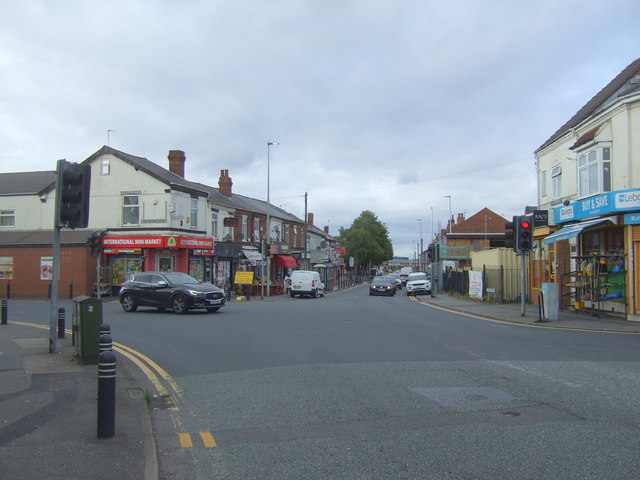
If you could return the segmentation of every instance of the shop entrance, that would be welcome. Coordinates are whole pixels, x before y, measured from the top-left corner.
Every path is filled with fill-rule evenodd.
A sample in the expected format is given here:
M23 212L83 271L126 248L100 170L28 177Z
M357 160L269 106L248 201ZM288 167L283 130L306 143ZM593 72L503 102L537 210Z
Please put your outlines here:
M156 265L155 269L158 271L165 272L175 271L175 256L173 255L159 254L161 255L156 255Z

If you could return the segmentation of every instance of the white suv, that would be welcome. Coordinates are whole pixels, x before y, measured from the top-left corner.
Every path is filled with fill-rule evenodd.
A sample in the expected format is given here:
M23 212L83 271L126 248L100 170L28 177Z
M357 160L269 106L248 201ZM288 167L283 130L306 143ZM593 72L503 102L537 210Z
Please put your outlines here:
M407 279L406 287L407 295L426 294L431 294L431 284L429 279L426 273L420 272L410 273Z

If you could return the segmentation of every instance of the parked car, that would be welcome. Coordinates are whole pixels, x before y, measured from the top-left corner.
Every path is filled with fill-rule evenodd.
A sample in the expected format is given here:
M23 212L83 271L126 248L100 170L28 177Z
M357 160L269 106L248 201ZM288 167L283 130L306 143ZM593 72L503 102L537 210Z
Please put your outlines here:
M369 291L369 295L386 295L391 296L395 295L396 291L395 279L391 276L376 276L370 283Z
M324 297L324 292L325 286L320 277L319 273L315 271L295 270L291 275L291 284L290 295L292 298L296 296L303 296L307 295L315 298L316 296Z
M427 274L422 272L416 272L409 274L406 284L407 294L409 296L419 294L431 294L431 283L429 278Z
M119 300L125 312L134 312L140 306L156 307L160 310L170 309L177 314L183 314L192 309L203 308L210 312L217 312L225 303L226 298L223 291L218 287L209 283L203 283L187 274L179 272L140 272L133 275L123 284L119 294Z

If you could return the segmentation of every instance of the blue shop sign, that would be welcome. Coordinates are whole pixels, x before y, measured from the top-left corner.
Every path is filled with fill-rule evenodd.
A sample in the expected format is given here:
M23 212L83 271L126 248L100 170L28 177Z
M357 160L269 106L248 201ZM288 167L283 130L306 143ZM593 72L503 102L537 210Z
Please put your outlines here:
M630 214L625 214L624 217L624 224L627 225L640 224L640 213L632 213Z
M609 192L580 200L554 209L554 217L556 224L568 222L601 215L608 215L619 212L634 210L640 210L640 189L632 189L621 191Z

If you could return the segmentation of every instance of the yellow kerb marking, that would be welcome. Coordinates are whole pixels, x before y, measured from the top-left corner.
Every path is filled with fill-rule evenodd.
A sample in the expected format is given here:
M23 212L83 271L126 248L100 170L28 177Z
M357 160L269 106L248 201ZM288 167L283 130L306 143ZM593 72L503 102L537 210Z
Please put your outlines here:
M193 444L190 433L178 433L180 444L182 448L193 448Z
M217 447L217 444L214 438L210 432L206 431L201 431L199 433L206 448L213 448Z

